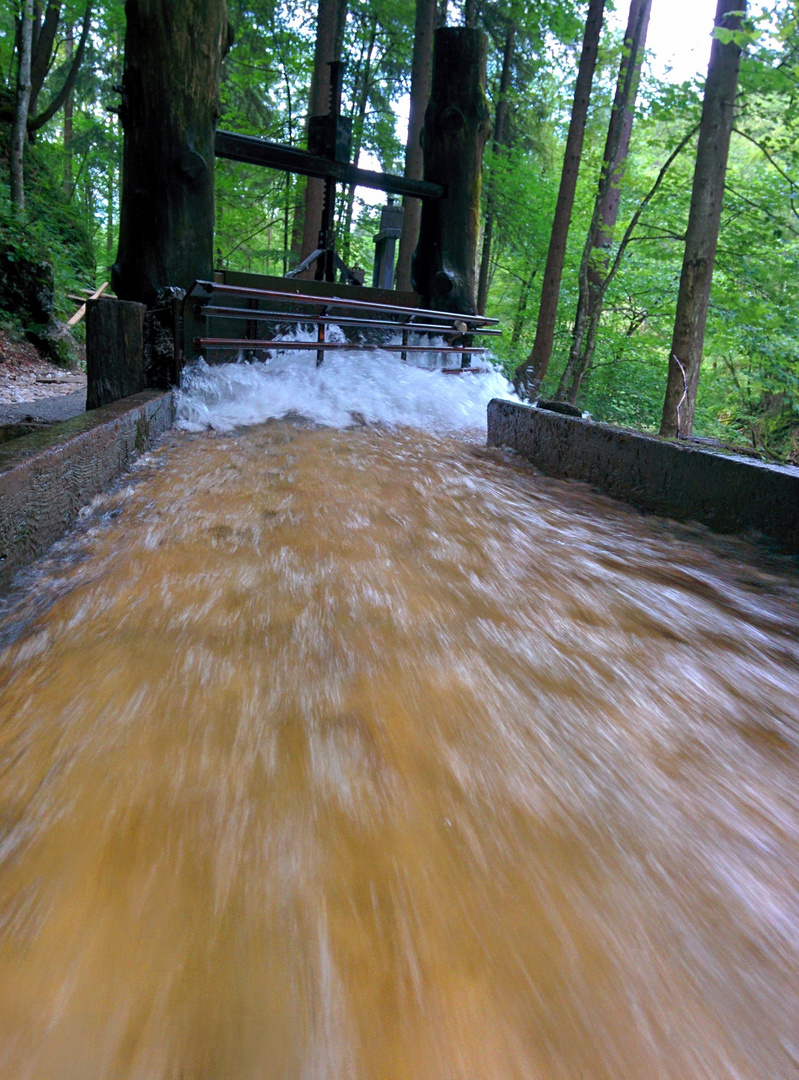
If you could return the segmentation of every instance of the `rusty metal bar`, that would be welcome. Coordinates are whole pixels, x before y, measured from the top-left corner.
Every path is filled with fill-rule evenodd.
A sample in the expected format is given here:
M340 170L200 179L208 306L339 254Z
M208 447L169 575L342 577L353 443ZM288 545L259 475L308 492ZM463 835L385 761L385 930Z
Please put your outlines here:
M278 300L287 303L299 303L334 308L344 307L356 311L374 311L385 314L411 319L423 316L428 319L433 319L465 322L469 327L469 332L473 332L472 327L498 325L498 319L475 315L470 315L394 305L388 305L370 301L319 296L275 290L263 290L198 280L193 284L188 296L201 302L203 296L210 298L213 293L244 298L257 298Z
M264 311L246 308L224 307L208 305L203 308L203 313L209 318L242 318L245 312L247 321L260 321L306 323L315 324L320 323L369 328L403 329L403 334L407 334L409 328L420 333L451 333L453 329L453 322L461 317L456 315L449 323L435 324L400 323L390 320L370 319L342 316L299 314L290 312ZM501 336L502 330L483 327L475 327L468 332L475 334Z

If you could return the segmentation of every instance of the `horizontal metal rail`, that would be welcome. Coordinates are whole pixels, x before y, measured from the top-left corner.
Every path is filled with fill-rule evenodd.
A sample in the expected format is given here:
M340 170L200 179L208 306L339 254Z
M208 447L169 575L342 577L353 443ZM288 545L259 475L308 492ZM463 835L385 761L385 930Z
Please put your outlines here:
M370 328L400 329L409 324L401 324L393 320L370 319L342 316L316 315L208 305L202 309L207 318L236 318L248 321L261 321L284 322L336 325ZM452 323L461 317L455 315L452 321L438 325L414 323L410 325L415 333L429 332L450 334L460 332ZM500 336L503 331L480 326L468 329L469 334L476 334Z
M263 340L248 338L241 339L219 338L198 338L193 342L197 349L248 349L254 351L278 350L285 351L305 350L314 351L327 351L338 350L416 352L471 354L485 354L488 350L480 347L440 346L400 344L382 344L351 342L335 342L325 341L295 342L283 340Z
M286 303L301 303L306 305L326 307L330 309L340 307L357 311L370 311L407 319L423 317L428 320L445 320L449 326L453 321L464 322L471 333L479 326L497 325L499 320L494 318L395 305L389 305L371 301L319 296L276 290L263 290L198 280L194 284L188 296L201 302L204 296L209 299L213 293L229 296L237 296L247 299L277 300Z
M346 162L335 161L298 149L259 138L220 130L215 134L215 156L222 158L263 166L292 173L324 178L331 178L338 182L373 188L390 193L421 198L438 199L444 196L446 190L441 185L358 168Z

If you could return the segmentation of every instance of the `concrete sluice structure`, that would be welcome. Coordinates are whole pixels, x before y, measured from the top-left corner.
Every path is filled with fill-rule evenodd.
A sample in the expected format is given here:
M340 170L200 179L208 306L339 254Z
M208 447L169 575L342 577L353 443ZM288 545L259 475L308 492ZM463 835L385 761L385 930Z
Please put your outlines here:
M0 1076L30 1080L248 1080L310 1078L544 1080L783 1080L796 1075L799 974L799 578L767 550L638 513L576 484L543 477L471 429L497 387L481 377L460 381L445 406L394 387L394 379L328 364L295 384L246 365L201 372L177 409L189 431L172 431L115 492L98 498L78 529L21 580L0 624ZM405 371L409 387L458 381Z

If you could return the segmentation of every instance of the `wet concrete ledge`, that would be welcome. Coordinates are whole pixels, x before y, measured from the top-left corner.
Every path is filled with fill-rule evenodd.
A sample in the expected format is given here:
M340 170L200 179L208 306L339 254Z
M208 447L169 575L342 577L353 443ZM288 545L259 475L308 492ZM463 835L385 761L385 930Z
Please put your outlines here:
M549 476L587 481L609 495L669 517L699 521L721 532L758 530L799 553L799 468L773 465L632 432L495 398L488 404L488 445L512 448Z
M0 590L6 586L12 574L44 551L65 532L82 507L126 469L137 455L147 448L156 436L171 426L175 417L172 392L148 390L4 444L0 445Z

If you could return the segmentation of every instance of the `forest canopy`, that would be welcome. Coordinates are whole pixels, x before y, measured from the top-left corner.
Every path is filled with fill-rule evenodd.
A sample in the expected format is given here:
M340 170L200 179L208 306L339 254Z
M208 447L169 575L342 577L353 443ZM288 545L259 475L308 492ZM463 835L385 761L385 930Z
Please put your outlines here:
M799 42L796 4L783 1L751 10L739 27L716 30L716 38L739 49L740 63L694 426L694 433L757 445L768 455L799 462ZM122 133L119 116L126 15L123 2L0 2L0 224L3 250L43 253L55 266L57 309L67 312L69 292L108 280L118 241ZM500 318L505 332L496 353L510 375L533 347L588 6L553 0L528 5L467 0L464 5L426 2L436 21L484 28L489 44L487 88L494 130L484 155L480 281L486 313ZM615 223L602 250L603 266L615 268L605 287L592 351L573 397L594 418L656 431L660 423L689 215L704 79L680 84L658 78L644 61L636 89L629 149L614 181L618 196ZM227 0L233 41L222 64L219 127L304 148L319 13L317 3ZM403 173L418 10L402 0L352 0L342 9L343 111L352 119L352 160L395 173ZM546 396L565 395L583 269L607 147L609 122L625 50L626 5L610 20L607 5L601 27L560 283L551 355L541 389ZM297 176L219 159L216 164L214 257L217 267L283 275L297 260L305 182ZM348 265L371 266L381 206L362 190L338 189L335 244ZM23 212L13 203L10 171L26 12L32 17Z

